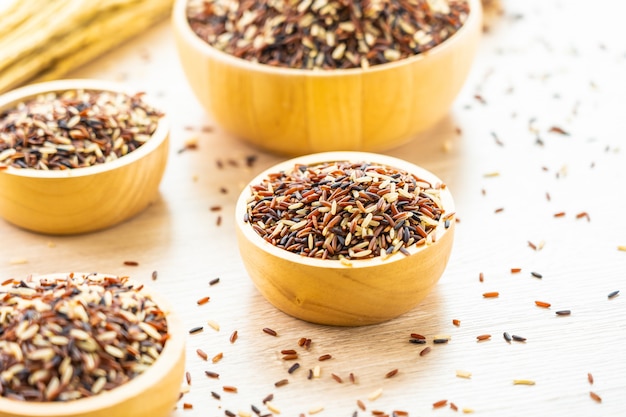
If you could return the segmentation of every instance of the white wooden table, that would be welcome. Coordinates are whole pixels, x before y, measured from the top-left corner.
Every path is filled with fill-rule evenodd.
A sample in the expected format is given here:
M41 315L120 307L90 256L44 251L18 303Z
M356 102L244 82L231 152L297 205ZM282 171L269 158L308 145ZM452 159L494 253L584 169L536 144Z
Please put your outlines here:
M178 63L169 21L70 76L123 80L159 97L173 121L171 156L158 200L142 214L109 230L80 236L59 237L34 234L0 221L0 279L63 271L96 271L129 275L166 294L190 328L204 325L204 332L188 336L187 369L192 379L173 416L249 415L254 404L263 414L270 412L263 399L271 393L273 414L287 415L362 416L405 410L412 416L455 415L450 405L485 416L522 415L621 416L626 412L626 293L609 299L611 291L626 290L626 252L617 248L626 244L626 157L622 148L626 133L626 47L623 24L626 6L614 1L505 1L505 14L492 23L482 42L471 76L449 115L439 124L402 147L386 152L427 168L446 181L455 198L459 221L452 257L436 289L413 312L381 325L358 328L333 328L309 324L284 315L266 302L254 288L240 261L234 234L233 213L235 200L243 185L257 172L283 159L252 148L221 131L195 100ZM286 370L295 362L282 360L281 349L297 349L300 368L291 375ZM422 346L408 343L411 332L425 335L432 352L420 357ZM505 342L503 332L526 337L526 342ZM308 351L296 345L300 337L313 339ZM321 378L307 379L308 370L320 365ZM452 336L448 344L432 344L435 335ZM181 151L187 141L198 139L198 149ZM244 166L248 155L259 156L252 168ZM481 294L496 290L500 297L486 300ZM516 379L533 380L536 385L513 385ZM277 338L263 333L264 326L278 331ZM195 349L205 350L210 360L202 361ZM457 369L472 373L469 379L456 376ZM203 295L212 297L206 305L195 304ZM477 343L477 335L491 334L491 339ZM277 388L274 383L286 377L290 383ZM443 408L432 408L440 399L449 401ZM552 303L549 309L536 306L535 301ZM571 316L556 316L558 310L571 310ZM222 352L224 358L214 364L210 358ZM318 362L321 354L333 355L329 361ZM206 377L205 371L219 373L219 379ZM225 392L223 386L235 386L238 393ZM375 400L367 399L381 388L383 393ZM590 390L601 397L601 403L590 398ZM123 265L126 260L140 263L135 267ZM234 344L229 339L235 330L239 336ZM384 378L393 369L399 370L393 378ZM217 276L219 284L208 285Z

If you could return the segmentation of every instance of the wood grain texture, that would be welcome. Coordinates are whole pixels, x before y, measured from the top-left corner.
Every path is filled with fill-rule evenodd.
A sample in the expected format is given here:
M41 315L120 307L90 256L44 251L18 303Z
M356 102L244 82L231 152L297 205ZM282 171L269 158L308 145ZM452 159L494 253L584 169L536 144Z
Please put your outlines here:
M378 411L408 410L411 416L458 416L465 407L479 416L553 415L618 417L626 410L626 326L624 320L626 253L616 248L626 244L623 187L626 177L623 137L626 58L620 31L624 5L605 0L593 3L532 0L502 2L505 12L483 37L473 69L451 112L432 128L387 153L427 168L445 181L454 197L458 219L451 256L444 274L431 293L415 308L398 318L378 325L348 328L315 325L292 318L269 305L250 280L237 249L234 209L238 193L255 175L283 158L261 152L219 129L202 108L188 86L177 58L172 29L168 23L73 75L123 80L164 98L173 124L170 158L157 200L145 212L113 228L82 236L51 237L25 232L5 222L0 223L0 270L4 278L62 270L90 270L126 274L150 284L173 303L187 328L205 326L201 333L188 336L186 368L193 379L172 417L225 416L225 410L251 412L251 404L268 413L262 399L272 392L281 416L295 416L324 407L316 416L366 416ZM281 349L296 349L300 366L292 375L286 372L294 362L282 360ZM445 398L460 410L433 409L432 404ZM426 345L409 344L411 331L427 336ZM502 333L527 337L526 342L505 342ZM448 344L433 344L435 335L451 335ZM320 378L307 379L308 370L320 366ZM515 379L533 379L534 386L513 385ZM312 339L309 351L298 346L301 337ZM197 150L185 149L186 140L197 139ZM252 168L245 165L247 155L259 156ZM456 377L456 369L471 372L470 379ZM536 299L551 303L549 310L535 306ZM498 290L499 298L486 299L481 294ZM556 310L571 309L571 316L556 317ZM277 330L277 338L263 333L264 326ZM205 362L195 352L201 347L210 358ZM237 386L237 394L224 392L223 385ZM382 395L373 401L367 397L382 387ZM491 334L491 340L478 343L477 335ZM563 128L569 136L550 131L554 125ZM609 300L606 295L621 288L621 295ZM219 332L208 326L208 319L220 324ZM288 378L288 384L277 389L273 383ZM601 396L601 404L590 398L590 390ZM123 266L125 260L136 260L139 267ZM195 301L209 295L209 303L199 306ZM224 358L215 364L209 359L221 352ZM429 354L419 356L423 345L432 348ZM396 367L399 372L392 379L384 376ZM206 370L220 374L218 379L206 377ZM317 361L322 354L332 354L330 361ZM232 332L239 332L236 343L229 342ZM341 385L332 378L333 373L343 378ZM587 381L587 372L594 376L593 386ZM357 400L363 401L366 411L358 409ZM586 211L590 219L576 217ZM194 406L183 411L183 402ZM217 276L220 283L208 285Z

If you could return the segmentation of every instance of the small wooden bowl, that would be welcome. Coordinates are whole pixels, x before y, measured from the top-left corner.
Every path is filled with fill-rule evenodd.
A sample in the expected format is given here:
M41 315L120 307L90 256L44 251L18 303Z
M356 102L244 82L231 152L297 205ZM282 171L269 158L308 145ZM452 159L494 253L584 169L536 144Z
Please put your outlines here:
M57 171L11 168L0 170L0 217L22 228L41 233L63 235L89 232L109 227L136 215L154 201L166 166L169 148L169 125L166 115L161 119L153 137L140 147L117 160L89 167ZM62 80L29 85L4 94L0 98L0 112L20 102L44 93L80 89L134 93L123 85L96 80Z
M300 319L321 324L351 326L379 323L396 317L414 308L432 289L443 273L451 252L454 232L454 218L450 219L448 228L441 222L432 232L436 240L431 244L408 247L409 257L398 252L385 260L375 258L351 261L351 267L338 260L325 260L308 258L277 247L266 241L254 231L250 224L244 221L247 200L251 195L249 185L258 184L270 174L293 168L296 163L309 165L332 161L368 161L404 170L434 184L443 183L435 175L424 169L402 160L377 154L354 152L330 152L304 156L275 165L254 178L242 192L236 206L236 219L238 243L243 262L253 282L264 297L272 304L284 312ZM445 215L454 213L454 202L447 187L442 189L440 196Z
M318 71L273 67L240 59L213 48L193 32L188 23L186 11L188 0L176 0L172 18L179 55L188 81L201 104L226 131L260 148L277 153L295 155L317 152L342 150L363 151L380 151L400 145L434 124L445 116L465 81L476 51L481 32L482 9L480 0L469 0L471 11L463 27L449 39L427 52L397 62L374 66L366 70L358 69Z
M181 320L166 301L155 293L148 291L144 287L142 291L150 295L162 311L167 313L168 332L170 336L157 360L144 372L128 382L114 389L86 398L64 402L36 402L18 401L0 397L0 417L161 417L170 416L179 397L185 367L185 344L186 334ZM36 278L45 278L66 277L68 273L59 273L40 276Z

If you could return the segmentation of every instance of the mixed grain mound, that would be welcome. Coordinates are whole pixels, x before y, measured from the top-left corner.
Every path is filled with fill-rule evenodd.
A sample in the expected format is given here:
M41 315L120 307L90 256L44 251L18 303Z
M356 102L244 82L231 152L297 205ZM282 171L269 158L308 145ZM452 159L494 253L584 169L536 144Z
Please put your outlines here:
M448 213L444 212L440 198L441 184L432 184L400 169L379 164L364 162L336 161L307 166L297 164L291 169L271 174L260 183L251 186L244 220L264 239L275 246L300 255L315 258L341 260L366 259L380 256L384 259L398 251L408 256L408 247L427 244L434 242L433 231L441 224L449 227Z
M192 29L199 37L215 48L239 58L268 65L301 69L365 68L376 65L392 62L430 50L455 34L466 20L470 11L466 0L369 0L365 1L341 0L190 0L187 12L189 22Z
M135 150L148 141L156 130L159 120L164 114L144 102L142 93L131 95L116 92L81 90L69 90L64 92L50 92L19 103L15 106L0 112L0 167L28 168L42 170L62 170L92 166L115 160Z
M14 400L40 402L49 401L68 401L92 396L115 388L131 380L149 368L160 355L169 336L166 315L150 297L141 291L143 286L134 286L127 277L105 276L96 274L80 275L69 274L65 277L43 279L39 281L7 280L0 288L0 395Z

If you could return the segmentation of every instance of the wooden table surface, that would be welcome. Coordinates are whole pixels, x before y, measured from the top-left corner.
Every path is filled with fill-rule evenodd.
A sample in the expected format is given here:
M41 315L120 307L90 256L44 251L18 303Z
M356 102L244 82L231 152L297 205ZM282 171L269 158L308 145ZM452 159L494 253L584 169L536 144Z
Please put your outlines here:
M169 21L70 76L122 80L159 97L173 121L171 154L158 199L144 213L111 229L86 235L62 237L34 234L0 221L0 278L66 271L96 271L127 275L151 285L170 299L188 327L203 326L205 331L188 336L187 367L191 381L173 416L250 415L253 405L262 412L277 415L364 416L403 410L416 415L457 415L465 411L487 416L518 415L619 416L626 412L626 294L608 297L614 290L626 291L626 223L625 209L626 159L622 147L626 132L626 47L622 30L626 7L615 1L505 1L504 15L490 21L469 80L448 116L435 127L388 153L425 167L444 179L455 197L459 222L450 263L436 288L417 308L401 317L379 325L357 328L332 328L305 323L277 311L256 292L242 265L235 240L233 210L238 193L254 174L284 158L252 148L221 131L195 100L179 65ZM291 374L286 371L295 362L281 360L282 349L296 349L300 368ZM419 333L427 337L427 345L409 344L410 333ZM503 332L527 338L525 342L505 342ZM436 334L452 337L447 344L432 344ZM321 377L307 380L308 371L319 365ZM313 340L309 350L297 346L301 337ZM499 291L499 298L486 299L483 292ZM258 157L251 168L244 163L250 154ZM262 332L265 326L277 331L277 338ZM195 353L198 348L209 354L206 362ZM514 385L520 379L535 381L535 385ZM209 303L197 306L196 300L210 295ZM479 343L475 337L490 333L491 339ZM457 370L471 372L471 379L457 376ZM537 307L535 301L550 302L551 308ZM197 149L185 149L185 144L197 140ZM236 386L238 393L225 392L223 386ZM322 354L332 354L330 361L317 361ZM439 400L449 401L443 408L432 407ZM430 354L419 356L425 345L431 347ZM219 373L219 378L208 378L204 371ZM557 316L559 310L571 310L570 316ZM285 379L289 384L276 388L275 382ZM235 344L229 340L234 331L239 333ZM125 266L124 261L137 261L139 266ZM601 403L591 398L590 391L601 397ZM215 363L210 359L221 353L224 357ZM271 394L271 403L262 403Z

